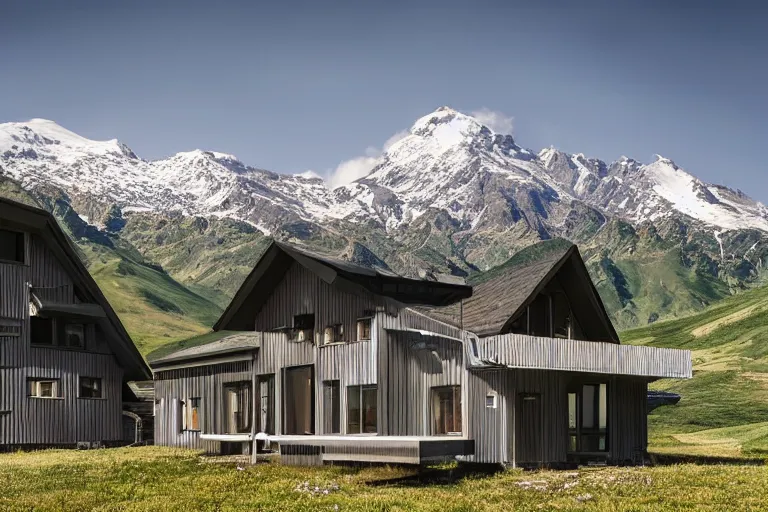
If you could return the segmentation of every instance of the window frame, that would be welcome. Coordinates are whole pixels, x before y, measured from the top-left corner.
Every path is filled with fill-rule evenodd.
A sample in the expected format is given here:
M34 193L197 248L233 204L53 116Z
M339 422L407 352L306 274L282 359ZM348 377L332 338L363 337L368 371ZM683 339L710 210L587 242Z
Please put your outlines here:
M375 383L371 385L353 385L347 386L346 392L347 414L345 429L346 434L353 435L369 436L378 434L378 387ZM367 391L369 397L372 390L375 402L374 406L375 414L375 422L373 431L366 431L365 412L366 410L364 397ZM357 394L357 398L358 422L356 423L359 427L359 432L353 432L350 427L353 416L351 407L352 403L350 399L350 390L354 389Z
M201 414L202 398L198 396L187 398L183 403L183 431L192 432L202 432L201 423ZM192 404L194 400L197 404Z
M337 379L323 380L323 434L342 434L341 429L342 425L341 418L341 381Z
M33 399L56 400L63 400L63 391L61 385L61 380L57 378L33 377L29 377L27 380L27 397ZM37 393L40 393L40 386L44 383L52 383L52 396L45 396L40 394L34 394L30 393L31 390L30 385L34 385Z
M89 323L72 319L62 318L56 318L34 315L30 317L29 327L30 331L30 346L37 348L52 348L62 350L83 351L87 351L88 341L91 337L89 334ZM50 343L42 343L33 333L36 329L32 323L45 322L49 323L49 327L51 339ZM67 332L70 327L81 327L81 337L80 335L81 344L77 345L69 345Z
M568 435L567 452L575 454L608 454L611 448L610 439L610 384L606 382L585 381L569 388L566 401L568 409L567 416L567 427ZM584 387L594 387L592 410L592 419L593 427L584 427ZM584 437L598 437L598 446L602 437L605 448L596 450L584 450ZM605 390L604 428L600 426L601 414L600 405L601 399L601 389ZM572 417L571 407L572 403L572 396L575 396L575 405L573 413L575 424L571 421Z
M235 434L248 433L252 430L254 418L253 415L253 403L254 395L253 382L250 380L237 380L223 383L221 388L224 399L222 410L225 423L224 429L227 430L231 418L235 428L236 432L224 432L228 434ZM226 397L228 392L234 392L236 397L236 402L238 406L242 404L246 410L231 410ZM244 390L248 390L246 399L242 400L238 397ZM240 418L240 422L234 421L236 418Z
M78 399L95 400L105 400L103 383L103 379L99 377L83 376L79 376L78 381ZM98 382L98 390L99 396L83 396L83 390L84 380L94 383ZM91 387L90 389L92 390L95 388Z
M443 386L435 386L430 389L430 394L432 425L432 436L461 436L463 432L462 396L461 389L461 385L447 385ZM442 405L442 400L438 398L440 392L450 391L452 422L454 430L446 429L446 432L440 432L440 428L438 422L438 412L435 408L436 403L440 408ZM457 419L458 417L458 422L459 430L455 430ZM456 402L458 397L458 405Z
M373 317L362 317L357 319L356 324L356 341L371 341L372 337L373 327ZM364 325L367 324L368 328L368 337L364 337L360 332L364 332Z
M323 345L328 345L341 344L345 343L344 332L345 331L343 323L334 323L326 326L323 332L323 340L322 338ZM331 331L331 341L327 341L327 335L329 328Z
M8 259L0 257L0 264L22 265L26 265L27 253L26 249L27 241L27 236L25 232L6 228L0 228L0 233L5 232L16 236L16 259Z

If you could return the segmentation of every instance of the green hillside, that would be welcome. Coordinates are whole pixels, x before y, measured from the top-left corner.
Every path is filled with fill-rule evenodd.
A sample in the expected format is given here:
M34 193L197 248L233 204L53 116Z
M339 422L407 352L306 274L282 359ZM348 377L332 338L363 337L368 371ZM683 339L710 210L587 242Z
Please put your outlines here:
M658 408L649 415L649 425L653 448L662 451L674 451L726 455L743 455L768 452L768 287L762 287L728 298L695 315L672 321L660 322L644 328L623 332L621 341L633 344L688 349L693 352L694 378L685 381L665 380L653 384L651 388L679 393L683 398L677 405Z

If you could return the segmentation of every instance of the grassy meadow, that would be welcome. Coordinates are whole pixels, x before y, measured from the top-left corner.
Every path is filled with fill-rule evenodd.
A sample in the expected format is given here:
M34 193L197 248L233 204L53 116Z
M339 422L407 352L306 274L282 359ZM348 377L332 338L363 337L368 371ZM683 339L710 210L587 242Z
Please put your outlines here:
M583 510L587 511L674 510L768 510L768 467L761 465L706 466L693 464L636 468L584 468L577 471L550 471L528 472L509 470L493 474L471 475L448 480L456 470L448 466L436 469L430 483L411 479L414 471L402 468L382 467L355 468L335 466L312 468L287 467L276 463L265 463L249 466L208 461L195 452L156 447L82 451L48 451L0 455L0 510L17 511L129 510L134 511L247 510L276 511L283 510L430 511Z
M627 343L692 350L694 374L691 380L662 380L652 384L651 388L679 393L683 397L677 405L661 407L649 414L649 432L651 439L651 449L655 451L724 456L760 456L768 454L768 287L761 287L723 300L700 313L679 319L657 323L644 328L622 333L622 341Z

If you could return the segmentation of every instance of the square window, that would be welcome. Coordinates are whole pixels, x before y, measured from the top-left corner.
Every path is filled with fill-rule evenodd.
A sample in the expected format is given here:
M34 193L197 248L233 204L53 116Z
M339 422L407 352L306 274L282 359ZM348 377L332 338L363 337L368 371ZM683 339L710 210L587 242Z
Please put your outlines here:
M86 377L80 377L79 384L79 398L102 398L102 381L100 378Z
M371 318L362 318L357 321L357 341L371 340L371 324L372 326Z
M24 263L24 234L22 233L8 230L0 229L0 260L5 261L9 261L19 263Z
M64 327L61 340L60 340L58 345L75 348L83 348L85 344L85 329L83 324L68 324L70 323L64 325Z
M489 393L486 397L486 407L489 408L493 408L493 409L497 408L497 395L494 393Z
M47 318L32 316L30 319L30 337L32 345L37 345L50 346L54 345L54 338L53 319Z

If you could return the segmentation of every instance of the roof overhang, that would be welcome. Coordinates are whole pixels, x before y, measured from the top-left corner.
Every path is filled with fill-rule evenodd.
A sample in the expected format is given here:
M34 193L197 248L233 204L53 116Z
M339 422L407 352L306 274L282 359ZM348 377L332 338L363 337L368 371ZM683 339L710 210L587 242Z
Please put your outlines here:
M63 303L59 303L43 300L32 292L31 297L32 306L35 310L36 316L47 317L62 317L94 322L100 319L105 319L107 316L103 307L97 304L87 303L67 304Z

